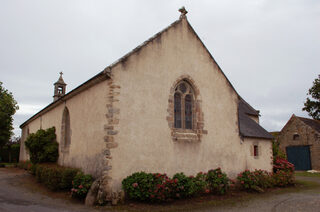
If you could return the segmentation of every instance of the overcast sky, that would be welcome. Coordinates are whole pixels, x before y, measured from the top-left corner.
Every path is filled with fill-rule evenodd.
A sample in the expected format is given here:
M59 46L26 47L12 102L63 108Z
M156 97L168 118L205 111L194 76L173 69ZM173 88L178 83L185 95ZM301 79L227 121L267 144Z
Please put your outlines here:
M187 16L189 21L206 46L240 95L256 109L261 111L261 125L270 131L280 130L293 113L297 115L307 117L307 113L301 111L308 90L312 85L313 80L320 74L319 64L320 56L320 0L314 0L208 0L168 0L164 1L144 0L111 1L107 0L0 0L0 80L5 88L11 91L18 102L20 108L14 117L15 134L20 135L19 125L47 105L53 101L53 83L58 79L60 70L64 72L64 80L68 84L67 91L71 90L96 74L150 37L177 20L180 14L177 10L184 5L189 12Z

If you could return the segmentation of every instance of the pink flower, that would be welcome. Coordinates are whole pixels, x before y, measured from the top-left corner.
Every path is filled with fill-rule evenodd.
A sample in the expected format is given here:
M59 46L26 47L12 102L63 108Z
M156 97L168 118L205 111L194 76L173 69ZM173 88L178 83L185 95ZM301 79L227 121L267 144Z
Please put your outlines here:
M134 183L131 185L135 188L138 187L138 183Z
M84 187L81 185L79 185L79 188L82 189Z
M178 181L179 180L175 178L174 181L174 183L177 183Z
M241 184L244 184L244 181L241 181Z
M209 193L211 191L209 189L205 189L205 193Z

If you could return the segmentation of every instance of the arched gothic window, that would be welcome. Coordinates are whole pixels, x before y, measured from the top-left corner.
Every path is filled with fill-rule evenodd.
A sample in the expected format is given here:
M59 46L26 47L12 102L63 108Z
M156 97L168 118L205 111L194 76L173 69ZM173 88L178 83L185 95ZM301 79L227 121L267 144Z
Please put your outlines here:
M61 131L61 144L63 148L63 150L68 150L69 147L71 143L71 139L70 122L70 118L69 111L67 107L65 107L63 114L62 120Z
M202 102L200 93L199 89L196 85L195 81L188 75L183 75L177 78L170 89L170 93L168 101L168 110L167 108L168 115L166 118L168 122L168 125L171 131L171 137L173 141L180 142L197 142L201 141L202 135L209 133L204 128L204 115L201 108Z
M190 129L194 129L193 125L194 103L194 92L190 84L184 80L177 84L174 95L174 128Z

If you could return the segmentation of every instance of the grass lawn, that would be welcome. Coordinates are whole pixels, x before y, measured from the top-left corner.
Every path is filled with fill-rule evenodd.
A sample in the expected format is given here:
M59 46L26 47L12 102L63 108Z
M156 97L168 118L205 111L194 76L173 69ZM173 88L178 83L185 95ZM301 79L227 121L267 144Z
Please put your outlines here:
M295 176L299 176L310 177L319 177L320 179L320 173L310 173L306 171L296 171L295 174Z

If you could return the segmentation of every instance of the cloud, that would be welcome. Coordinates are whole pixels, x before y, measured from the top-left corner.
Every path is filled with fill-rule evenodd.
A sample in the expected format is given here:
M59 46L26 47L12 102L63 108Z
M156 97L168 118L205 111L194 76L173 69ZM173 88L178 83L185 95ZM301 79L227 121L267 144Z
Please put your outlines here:
M32 0L28 1L18 0L0 1L0 64L1 80L6 88L11 91L21 107L15 116L14 126L18 126L44 106L52 102L53 84L59 77L59 72L63 70L68 92L79 85L174 21L179 17L178 8L184 5L188 11L188 19L197 33L203 41L239 94L255 108L261 110L261 124L268 130L279 130L292 114L307 116L301 109L308 90L319 73L320 38L320 1L310 0L254 0L231 0L219 1L199 0L153 1L147 0L133 1L100 0L92 1L84 0L54 1Z

